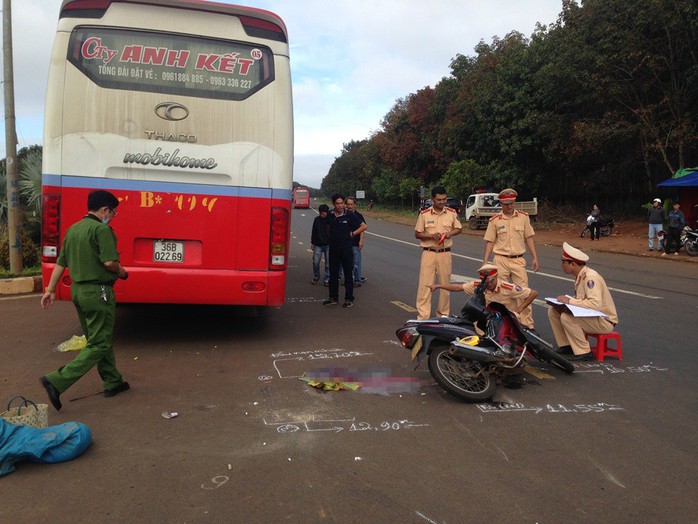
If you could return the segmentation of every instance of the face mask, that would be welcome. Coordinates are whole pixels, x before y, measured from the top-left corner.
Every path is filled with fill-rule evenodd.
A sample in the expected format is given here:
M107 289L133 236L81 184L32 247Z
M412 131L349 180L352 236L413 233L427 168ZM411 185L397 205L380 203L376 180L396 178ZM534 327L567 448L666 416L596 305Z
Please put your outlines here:
M107 218L103 218L105 219L102 219L102 223L106 225L111 221Z

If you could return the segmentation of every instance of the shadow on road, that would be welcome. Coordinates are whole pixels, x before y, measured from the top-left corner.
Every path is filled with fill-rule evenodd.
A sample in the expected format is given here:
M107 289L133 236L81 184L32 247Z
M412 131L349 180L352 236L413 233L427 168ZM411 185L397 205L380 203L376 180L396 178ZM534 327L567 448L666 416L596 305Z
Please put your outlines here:
M176 341L180 342L193 341L218 340L222 338L234 337L238 340L256 336L267 329L268 322L275 313L276 309L235 306L171 305L138 304L118 304L115 334L121 344L132 341Z

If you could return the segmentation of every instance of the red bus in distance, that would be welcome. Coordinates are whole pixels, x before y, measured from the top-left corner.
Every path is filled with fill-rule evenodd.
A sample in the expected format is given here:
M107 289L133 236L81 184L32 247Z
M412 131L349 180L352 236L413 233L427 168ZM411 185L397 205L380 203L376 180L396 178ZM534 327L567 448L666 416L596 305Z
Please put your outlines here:
M308 189L303 187L296 187L293 192L293 208L310 208L310 193Z

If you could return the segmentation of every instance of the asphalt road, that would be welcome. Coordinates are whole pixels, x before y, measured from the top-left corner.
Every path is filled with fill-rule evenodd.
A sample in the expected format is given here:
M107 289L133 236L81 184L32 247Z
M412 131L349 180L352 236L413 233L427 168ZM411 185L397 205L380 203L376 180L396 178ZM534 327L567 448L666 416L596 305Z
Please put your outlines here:
M15 472L0 479L0 522L413 522L417 523L502 522L694 522L698 505L694 497L698 459L696 316L698 312L698 265L662 264L659 260L595 253L589 264L601 272L612 289L620 317L624 359L579 364L573 376L531 362L538 372L527 376L521 389L499 388L493 403L474 405L454 400L433 383L425 366L413 371L408 352L397 345L394 330L412 317L420 253L411 227L370 220L364 253L364 273L369 281L357 291L353 309L321 306L328 289L311 285L310 228L315 211L295 210L286 306L263 313L238 308L119 306L115 343L117 362L132 390L111 398L102 398L99 376L94 370L63 395L63 411L50 411L50 424L76 420L90 426L95 444L77 460L55 465L19 463ZM71 304L63 302L44 312L36 296L0 298L0 401L18 393L43 402L47 401L37 378L72 357L53 349L80 329ZM541 269L530 281L541 297L573 291L571 282L561 273L558 248L538 246ZM483 248L481 238L460 236L454 247L454 275L471 278L480 264ZM305 373L316 377L343 376L364 382L361 391L321 392L297 378ZM538 333L553 340L543 303L533 305ZM463 294L453 294L452 311L461 306ZM163 419L162 411L178 412L177 418Z

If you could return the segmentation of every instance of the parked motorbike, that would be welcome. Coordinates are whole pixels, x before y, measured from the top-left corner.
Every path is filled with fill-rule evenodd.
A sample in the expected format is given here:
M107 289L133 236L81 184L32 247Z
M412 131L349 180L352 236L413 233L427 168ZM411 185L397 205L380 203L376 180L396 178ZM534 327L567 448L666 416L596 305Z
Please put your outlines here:
M689 256L698 256L698 230L691 229L689 226L685 226L682 232L681 244L684 249Z
M606 237L610 235L615 224L613 218L606 218L602 217L598 222L600 235ZM583 238L589 233L591 232L591 227L594 221L594 217L589 215L586 221L586 225L582 231L580 236Z
M520 325L517 319L504 305L494 302L486 306L484 294L487 278L483 278L474 295L468 299L459 316L444 317L421 320L411 320L395 332L404 348L411 350L412 360L417 362L415 370L424 358L428 356L428 368L435 381L446 391L459 399L471 402L480 402L488 400L494 395L497 385L514 373L519 373L529 355L540 361L556 366L571 374L575 366L553 350L553 346L528 329ZM476 324L481 330L478 335Z
M696 235L698 235L698 230L693 230L690 226L686 226L681 230L678 250L684 249L689 256L698 256L698 244L696 244ZM662 230L657 234L658 242L658 250L666 251L666 245L668 241L668 233Z

